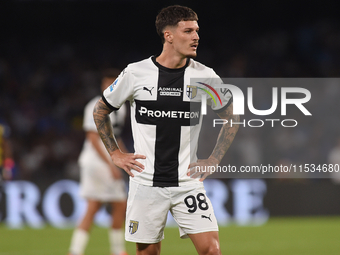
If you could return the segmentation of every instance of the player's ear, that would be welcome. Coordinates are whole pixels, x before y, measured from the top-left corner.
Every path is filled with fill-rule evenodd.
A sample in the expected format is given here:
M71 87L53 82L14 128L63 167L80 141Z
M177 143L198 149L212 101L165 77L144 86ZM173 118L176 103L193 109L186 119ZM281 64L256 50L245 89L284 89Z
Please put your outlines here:
M165 41L166 41L171 44L172 44L173 40L173 34L171 30L170 29L166 29L165 31L164 29L164 37Z

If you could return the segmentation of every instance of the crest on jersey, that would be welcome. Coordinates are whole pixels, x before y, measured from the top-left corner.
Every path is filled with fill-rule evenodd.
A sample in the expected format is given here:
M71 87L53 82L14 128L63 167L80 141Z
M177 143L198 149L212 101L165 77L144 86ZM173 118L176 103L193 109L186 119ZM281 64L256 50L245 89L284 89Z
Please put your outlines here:
M186 90L187 96L191 99L195 98L197 94L197 86L189 85L187 85L187 89Z
M138 221L130 220L129 229L129 233L132 234L136 233L138 229L139 223Z

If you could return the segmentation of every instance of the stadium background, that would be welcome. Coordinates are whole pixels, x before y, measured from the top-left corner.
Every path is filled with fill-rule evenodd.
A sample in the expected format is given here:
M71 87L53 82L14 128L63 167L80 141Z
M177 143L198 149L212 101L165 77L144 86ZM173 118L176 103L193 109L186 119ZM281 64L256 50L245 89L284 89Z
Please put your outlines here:
M113 66L123 69L128 63L159 54L161 50L161 44L154 27L155 14L173 1L56 1L37 1L10 1L2 4L0 21L3 25L0 40L0 116L6 120L11 127L15 161L17 169L14 180L4 185L0 195L0 221L11 227L20 227L29 222L30 227L41 227L46 223L61 227L76 221L78 214L74 210L76 184L79 177L77 159L83 143L82 118L84 105L99 92L99 74L102 69ZM197 60L215 69L221 77L340 77L340 24L338 14L333 1L287 1L280 3L264 0L248 2L218 2L200 3L196 1L181 1L177 3L190 6L199 14L200 38ZM313 87L311 111L314 115L310 121L301 121L298 127L286 133L276 129L241 129L225 159L235 165L265 163L277 164L284 161L294 162L298 159L306 163L329 163L332 152L336 150L340 136L339 107L340 86L336 83L325 86ZM327 216L340 214L340 186L336 180L311 178L299 179L278 177L274 179L253 180L242 180L235 185L236 180L218 179L224 184L214 194L223 206L221 220L226 224L234 221L240 225L264 224L272 216ZM51 220L46 212L44 202L47 189L54 184L58 185L54 207L61 211ZM128 127L123 136L132 151L132 143ZM259 94L255 101L261 103L262 98ZM15 217L9 220L11 211ZM31 208L34 212L25 212ZM31 220L28 215L35 215Z

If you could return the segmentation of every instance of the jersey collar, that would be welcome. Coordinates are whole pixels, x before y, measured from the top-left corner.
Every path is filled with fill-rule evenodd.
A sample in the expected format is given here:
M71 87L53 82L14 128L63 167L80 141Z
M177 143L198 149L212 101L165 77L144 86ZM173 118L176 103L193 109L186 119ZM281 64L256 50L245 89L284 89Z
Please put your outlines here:
M179 68L175 68L175 69L165 67L161 65L156 61L156 57L154 56L152 56L151 59L153 62L158 68L167 72L175 73L176 72L180 72L184 71L189 64L190 60L190 58L187 58L186 63L183 67Z

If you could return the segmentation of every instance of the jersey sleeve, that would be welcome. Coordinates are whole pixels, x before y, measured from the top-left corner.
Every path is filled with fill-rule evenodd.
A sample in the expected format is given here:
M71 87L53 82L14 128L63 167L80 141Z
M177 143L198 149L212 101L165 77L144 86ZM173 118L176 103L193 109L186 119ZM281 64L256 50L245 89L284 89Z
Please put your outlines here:
M216 113L224 111L232 102L233 100L231 92L226 88L222 88L218 87L218 89L216 86L224 84L221 78L212 70L211 69L212 74L211 75L211 81L210 83L213 88L213 97L210 97L208 103L211 107Z
M103 93L103 94L102 98L106 105L112 110L117 110L124 104L126 100L130 100L132 98L133 92L133 82L134 76L133 78L133 73L130 66L127 66L120 74L117 78Z

